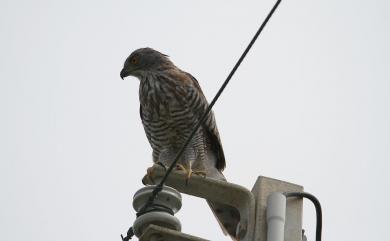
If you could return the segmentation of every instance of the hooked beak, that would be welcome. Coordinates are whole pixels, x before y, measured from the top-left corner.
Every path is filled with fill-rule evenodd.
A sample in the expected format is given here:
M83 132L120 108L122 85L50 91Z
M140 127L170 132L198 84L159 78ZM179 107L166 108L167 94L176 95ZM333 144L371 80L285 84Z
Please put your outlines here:
M128 76L130 75L130 73L127 69L123 68L120 73L120 77L123 79Z

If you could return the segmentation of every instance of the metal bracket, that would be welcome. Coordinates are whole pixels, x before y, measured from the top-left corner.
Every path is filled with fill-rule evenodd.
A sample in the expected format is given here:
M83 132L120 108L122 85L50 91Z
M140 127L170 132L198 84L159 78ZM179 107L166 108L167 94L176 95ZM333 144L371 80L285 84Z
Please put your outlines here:
M247 189L239 185L222 181L196 175L192 175L188 183L186 183L186 175L181 172L173 171L169 176L165 184L176 189L180 192L206 199L210 201L219 203L231 206L236 209L240 214L240 221L236 230L239 230L240 241L253 241L253 235L255 223L255 200L253 194ZM143 180L143 184L152 184L157 183L165 175L165 170L159 165L155 165L148 170L149 175L145 176Z

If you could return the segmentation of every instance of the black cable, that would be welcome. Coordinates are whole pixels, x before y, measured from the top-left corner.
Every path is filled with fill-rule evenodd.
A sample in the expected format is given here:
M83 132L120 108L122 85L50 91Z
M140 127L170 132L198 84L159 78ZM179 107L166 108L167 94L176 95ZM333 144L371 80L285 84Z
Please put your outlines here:
M133 227L130 227L128 231L127 232L126 237L123 237L122 233L121 236L122 241L129 241L134 236L134 232Z
M253 45L278 6L282 0L277 0L273 7L250 42L237 62L222 85L204 113L194 128L184 144L180 150L177 154L174 160L167 170L164 176L158 185L154 189L151 195L145 205L141 209L138 213L143 213L154 201L157 195L161 190L166 180L178 161L195 134L198 130L209 114L211 110L229 82L232 77L242 62ZM127 236L128 237L123 238L122 236L122 240L128 240L132 238Z
M174 211L171 209L163 205L158 204L154 203L150 205L147 210L141 212L140 210L136 215L138 217L146 213L158 211L161 212L165 212L173 216L174 215Z
M314 204L316 212L316 241L321 241L322 227L322 212L321 205L318 199L313 195L309 193L303 192L287 192L283 194L287 197L285 198L294 197L306 198L309 199Z
M151 212L164 212L169 214L173 216L174 215L174 211L168 207L165 206L160 204L153 203L146 209L148 210L138 212L136 215L138 217L144 214ZM132 227L131 226L127 232L127 233L126 237L123 237L122 233L121 235L122 241L129 241L134 235L134 231Z

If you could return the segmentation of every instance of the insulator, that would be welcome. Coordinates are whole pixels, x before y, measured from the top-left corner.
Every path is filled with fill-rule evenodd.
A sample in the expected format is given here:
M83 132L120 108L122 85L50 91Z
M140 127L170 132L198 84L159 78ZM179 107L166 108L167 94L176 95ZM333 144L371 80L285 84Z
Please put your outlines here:
M162 190L158 193L152 204L147 208L141 212L140 212L148 201L155 187L154 185L150 185L142 188L135 193L133 200L133 206L138 216L133 225L134 234L138 237L140 237L146 228L151 224L157 225L178 231L181 231L181 224L179 220L173 215L180 210L182 203L182 199L180 193L176 190L172 188L167 186L163 186Z

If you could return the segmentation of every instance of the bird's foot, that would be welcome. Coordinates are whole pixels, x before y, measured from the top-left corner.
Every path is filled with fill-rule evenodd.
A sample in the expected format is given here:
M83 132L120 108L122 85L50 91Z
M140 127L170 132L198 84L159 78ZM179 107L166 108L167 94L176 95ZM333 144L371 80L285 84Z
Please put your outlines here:
M160 166L164 169L165 173L167 170L167 166L166 168L165 164L161 163L163 162L158 161L154 163L159 166Z
M142 183L145 185L149 183L155 184L155 181L153 177L155 176L156 168L162 168L164 171L165 172L167 171L167 167L161 162L155 162L153 166L148 168L147 171L147 173L142 180Z
M186 173L186 179L185 177L186 185L188 185L189 181L190 177L191 179L192 174L199 175L203 177L206 177L206 172L204 171L196 170L192 170L192 168L191 167L187 168L185 167L181 164L177 164L176 166L176 170L182 171Z

